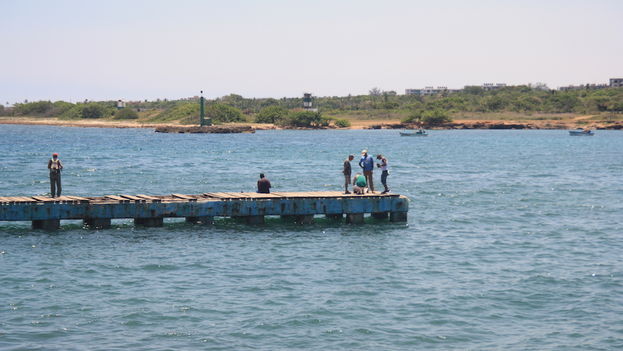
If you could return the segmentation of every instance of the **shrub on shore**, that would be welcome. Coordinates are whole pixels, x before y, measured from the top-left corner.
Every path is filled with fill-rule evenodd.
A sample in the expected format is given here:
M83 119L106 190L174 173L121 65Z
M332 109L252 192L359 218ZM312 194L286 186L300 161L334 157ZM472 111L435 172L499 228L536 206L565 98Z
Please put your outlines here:
M115 119L138 119L138 114L134 109L130 108L125 108L118 110L115 114Z
M171 108L167 109L150 119L152 121L166 122L178 120L185 124L199 124L199 105L196 103L192 103L186 102L177 105Z
M255 119L256 123L276 123L288 117L289 111L281 106L267 106L269 107L262 108L258 114L257 114Z
M63 101L57 101L52 104L52 105L51 109L50 109L45 112L45 116L48 117L54 117L61 116L68 111L73 108L74 108L75 105L71 103Z
M53 103L50 101L35 101L37 102L32 102L18 103L13 107L13 111L14 115L19 116L44 116L47 112L53 108Z
M83 105L82 105L80 109L80 114L81 118L89 119L100 118L104 117L105 116L107 111L106 110L103 106L97 103L88 103Z
M165 110L149 120L153 121L164 122L175 121L179 121L183 124L200 124L200 107L198 103L194 102L186 102ZM241 122L245 121L241 111L237 108L222 104L210 104L205 107L206 118L211 119L213 123Z
M228 105L220 104L211 104L206 107L206 117L211 118L214 123L240 122L244 122L246 120L243 116L241 111L237 108Z
M401 121L404 123L414 123L420 126L430 127L442 125L446 123L452 122L452 120L449 116L449 114L446 110L440 109L435 109L433 110L417 110L412 113L406 118Z
M64 111L60 116L60 118L65 119L95 119L113 116L115 111L112 107L107 104L100 103L94 102L89 103L84 103L76 104L70 107L68 106L63 107Z
M336 119L334 123L336 127L343 128L347 128L351 126L351 122L349 120L345 119Z
M322 116L321 113L312 111L297 111L288 115L288 117L277 122L277 124L281 126L288 127L315 128L327 127L331 120L328 118Z

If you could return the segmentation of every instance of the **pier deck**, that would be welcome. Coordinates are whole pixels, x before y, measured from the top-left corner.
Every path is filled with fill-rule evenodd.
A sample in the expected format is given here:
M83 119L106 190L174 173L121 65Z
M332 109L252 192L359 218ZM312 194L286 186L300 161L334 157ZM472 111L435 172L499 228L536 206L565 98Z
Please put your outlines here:
M119 194L96 197L63 196L55 198L38 196L0 197L0 221L31 221L34 229L59 229L61 220L83 220L86 226L101 228L109 227L112 219L134 219L135 225L150 226L161 226L165 217L185 217L188 222L208 224L216 217L235 217L244 218L248 224L260 224L264 222L264 216L280 216L303 224L313 222L314 215L323 215L337 219L345 218L350 223L363 223L364 215L368 213L377 218L387 218L395 222L406 221L408 209L408 198L397 194L381 194L349 195L334 191L321 192L276 192L269 194L220 192L197 194L146 195L142 194L132 195Z

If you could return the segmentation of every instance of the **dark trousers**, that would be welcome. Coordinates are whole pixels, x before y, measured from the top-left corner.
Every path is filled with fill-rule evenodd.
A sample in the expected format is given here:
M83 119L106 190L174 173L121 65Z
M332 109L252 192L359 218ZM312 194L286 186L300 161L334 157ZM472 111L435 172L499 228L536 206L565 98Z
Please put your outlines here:
M387 178L389 174L387 170L384 170L383 172L382 170L381 181L385 189L385 191L388 191L389 189L387 185Z
M50 172L50 179L51 193L51 197L59 196L60 198L62 189L61 184L61 173L59 172Z

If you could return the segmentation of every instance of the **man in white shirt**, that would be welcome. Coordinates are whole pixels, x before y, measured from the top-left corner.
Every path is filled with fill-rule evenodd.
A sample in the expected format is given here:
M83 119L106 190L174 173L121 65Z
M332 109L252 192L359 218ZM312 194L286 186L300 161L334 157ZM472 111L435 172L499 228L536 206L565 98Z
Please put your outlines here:
M381 169L382 173L381 177L381 181L384 187L384 191L380 194L385 194L389 192L390 190L388 187L387 182L387 178L389 174L387 158L380 154L379 154L375 157L382 162L381 163L377 163L377 167Z

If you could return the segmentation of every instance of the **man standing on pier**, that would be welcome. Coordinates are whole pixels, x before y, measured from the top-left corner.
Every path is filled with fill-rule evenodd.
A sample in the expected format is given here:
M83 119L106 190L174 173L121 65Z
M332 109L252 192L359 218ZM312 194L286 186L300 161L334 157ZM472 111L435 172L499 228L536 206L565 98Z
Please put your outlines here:
M260 178L257 182L257 193L266 193L266 194L270 193L271 184L269 180L267 179L263 173L260 173Z
M345 184L344 182L345 190L345 194L350 194L350 192L348 189L349 184L351 181L351 175L352 171L351 164L350 162L354 159L354 155L349 155L347 159L344 160L343 168L343 172L345 179Z
M375 157L382 162L376 166L380 168L381 168L382 173L381 177L381 181L384 187L384 192L383 190L382 194L387 194L390 190L387 184L387 178L389 174L387 158L380 154L379 154Z
M374 193L373 177L374 163L372 156L368 155L368 152L365 148L362 152L362 157L359 162L359 166L363 169L363 172L367 182L368 188L368 192Z
M50 176L51 196L52 198L61 196L61 189L62 191L61 182L61 170L63 169L63 165L58 157L58 153L53 153L52 158L48 163L48 168L50 171Z

